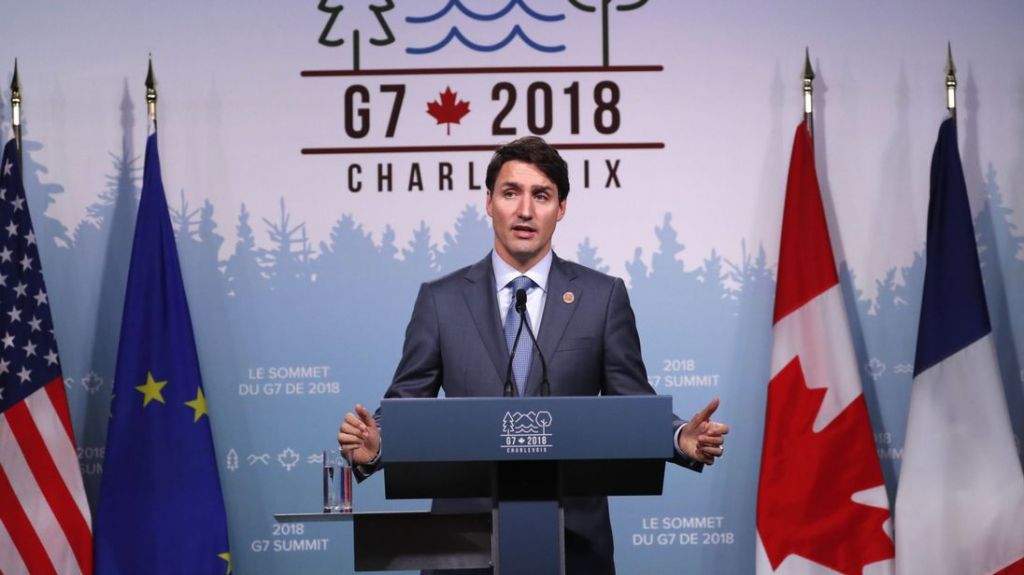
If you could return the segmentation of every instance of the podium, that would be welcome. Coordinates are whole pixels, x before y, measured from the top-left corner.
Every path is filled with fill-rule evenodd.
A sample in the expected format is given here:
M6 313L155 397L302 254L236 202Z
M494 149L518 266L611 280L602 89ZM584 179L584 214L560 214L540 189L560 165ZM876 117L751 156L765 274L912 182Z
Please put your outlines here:
M562 496L661 495L665 462L674 455L672 397L649 396L403 399L386 399L381 405L385 494L388 499L435 499L435 512L352 513L355 571L485 568L493 565L496 575L557 575L564 572L564 537ZM458 509L465 498L481 499L485 509Z

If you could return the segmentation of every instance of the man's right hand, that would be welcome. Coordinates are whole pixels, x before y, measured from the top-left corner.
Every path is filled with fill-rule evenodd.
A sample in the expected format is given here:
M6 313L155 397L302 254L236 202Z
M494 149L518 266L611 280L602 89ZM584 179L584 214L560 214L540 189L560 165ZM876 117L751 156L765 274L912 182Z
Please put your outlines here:
M354 465L362 465L370 463L380 454L380 432L373 415L362 405L356 404L354 413L350 412L346 414L343 422L339 429L338 442L345 457Z

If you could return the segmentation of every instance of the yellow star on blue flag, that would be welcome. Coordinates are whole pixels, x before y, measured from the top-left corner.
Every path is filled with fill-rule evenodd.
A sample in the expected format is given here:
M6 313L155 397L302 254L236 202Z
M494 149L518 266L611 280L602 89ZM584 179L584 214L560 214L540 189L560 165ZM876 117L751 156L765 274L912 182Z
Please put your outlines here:
M193 422L198 422L203 415L208 415L207 403L201 387L197 389L197 395L194 400L185 402L185 404L194 410L194 418Z
M143 407L146 407L151 401L155 400L161 403L166 403L162 395L161 390L167 385L167 381L156 381L151 373L147 373L146 383L135 387L135 389L144 394Z

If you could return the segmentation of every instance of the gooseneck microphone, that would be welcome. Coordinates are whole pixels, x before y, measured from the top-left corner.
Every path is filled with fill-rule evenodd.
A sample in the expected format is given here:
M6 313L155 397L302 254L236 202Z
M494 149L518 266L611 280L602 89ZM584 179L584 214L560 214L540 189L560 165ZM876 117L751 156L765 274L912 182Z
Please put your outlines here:
M550 385L548 379L548 373L545 359L534 334L531 327L526 320L525 316L527 295L525 290L521 289L516 291L516 310L521 316L520 330L524 324L533 343L541 362L542 368L542 379L540 391L540 396L550 396Z
M513 341L507 368L503 397L514 397L512 376L513 364L518 345L525 321L523 321L526 308L526 292L522 289L518 289L515 294L515 310L520 316L520 323Z

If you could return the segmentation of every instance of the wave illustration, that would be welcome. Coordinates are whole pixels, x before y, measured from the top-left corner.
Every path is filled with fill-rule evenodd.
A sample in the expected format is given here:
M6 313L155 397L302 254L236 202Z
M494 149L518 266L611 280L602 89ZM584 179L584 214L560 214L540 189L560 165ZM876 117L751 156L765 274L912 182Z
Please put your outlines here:
M429 16L415 17L411 16L405 18L406 22L417 24L433 22L443 17L455 8L470 18L480 21L492 21L504 17L517 5L528 15L537 20L545 22L554 22L563 20L566 16L562 14L549 15L540 13L533 9L523 0L510 0L505 7L491 14L483 14L475 12L463 5L461 0L451 0L439 11Z
M446 36L439 42L431 46L419 48L411 47L405 49L408 54L428 54L442 49L456 39L465 46L475 51L482 52L492 52L502 49L518 37L527 45L537 51L548 53L560 52L565 50L565 45L546 46L538 43L527 36L519 25L515 25L508 35L499 42L490 45L478 44L466 38L457 27L452 27Z

